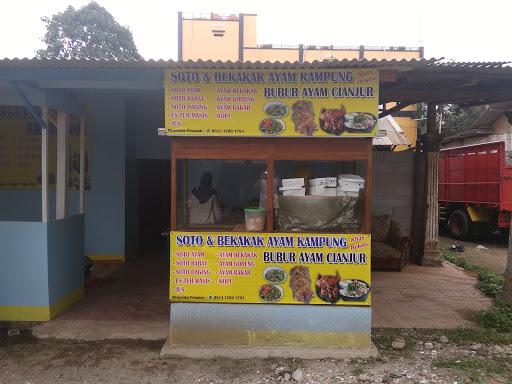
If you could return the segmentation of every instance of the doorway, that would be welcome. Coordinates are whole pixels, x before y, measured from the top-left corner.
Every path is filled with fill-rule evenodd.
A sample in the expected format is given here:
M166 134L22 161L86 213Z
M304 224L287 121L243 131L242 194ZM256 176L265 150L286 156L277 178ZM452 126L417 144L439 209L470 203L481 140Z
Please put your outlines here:
M163 234L169 230L170 226L170 164L169 160L161 159L137 159L138 201L138 235L139 239L137 253L138 257L148 257L167 258L167 238Z

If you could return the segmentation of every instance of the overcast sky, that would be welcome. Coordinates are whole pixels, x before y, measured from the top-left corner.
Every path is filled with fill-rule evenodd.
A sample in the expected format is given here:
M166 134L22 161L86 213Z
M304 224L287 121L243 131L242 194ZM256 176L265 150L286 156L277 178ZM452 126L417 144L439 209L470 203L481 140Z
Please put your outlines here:
M374 1L370 0L347 1L257 0L248 1L238 0L169 0L165 1L149 0L98 0L99 4L108 9L119 23L130 28L140 53L146 58L177 59L177 12L258 13L258 43L322 45L346 45L425 46L425 57L444 57L458 60L487 61L512 60L512 45L510 40L512 28L512 1L500 0L473 1L443 0ZM39 17L63 11L68 5L79 7L87 4L89 0L1 0L2 6L0 29L0 57L30 57L42 46L41 39L45 30Z

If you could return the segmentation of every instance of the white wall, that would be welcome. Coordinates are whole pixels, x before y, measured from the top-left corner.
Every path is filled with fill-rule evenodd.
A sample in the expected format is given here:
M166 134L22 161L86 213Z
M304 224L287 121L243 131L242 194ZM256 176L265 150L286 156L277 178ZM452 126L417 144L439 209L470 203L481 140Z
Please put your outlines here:
M409 151L397 152L384 152L376 151L373 157L373 175L372 198L372 215L376 215L389 214L394 219L400 222L406 232L411 235L413 215L414 166L414 153Z

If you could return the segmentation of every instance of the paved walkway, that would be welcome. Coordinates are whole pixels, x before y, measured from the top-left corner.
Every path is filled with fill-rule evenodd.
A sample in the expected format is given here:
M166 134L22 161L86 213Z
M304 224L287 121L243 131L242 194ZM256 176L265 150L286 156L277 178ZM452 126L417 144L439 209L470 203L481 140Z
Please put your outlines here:
M34 328L34 335L41 338L64 338L88 340L115 339L129 338L133 339L162 340L167 338L169 327L168 280L168 266L165 261L154 259L142 259L122 265L111 274L112 281L88 289L83 300L50 322L40 324ZM477 312L491 304L491 300L483 296L474 286L476 282L475 278L469 274L448 264L441 267L423 267L409 264L403 272L377 272L372 275L373 311L373 328L443 328L472 327L476 325L474 319Z
M153 257L129 262L118 267L110 275L110 279L86 289L85 297L77 304L65 311L52 321L38 325L32 330L35 336L41 338L54 338L87 340L122 339L164 340L168 337L169 329L168 277L169 266L165 260L159 259ZM108 276L104 268L100 271L95 271L93 275Z
M445 328L472 327L476 326L475 319L477 313L491 304L492 300L484 296L480 291L475 288L476 279L468 273L445 262L442 267L425 267L409 264L403 272L377 272L372 275L373 294L372 313L372 326L376 328Z

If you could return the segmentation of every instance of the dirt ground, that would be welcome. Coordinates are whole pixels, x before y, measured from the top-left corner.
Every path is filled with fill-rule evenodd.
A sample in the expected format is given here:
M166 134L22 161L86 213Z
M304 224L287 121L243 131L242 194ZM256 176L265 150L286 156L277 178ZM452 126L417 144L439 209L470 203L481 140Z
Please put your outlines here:
M158 353L164 341L97 341L83 342L60 340L38 340L29 336L0 336L0 384L99 383L237 383L279 383L283 381L309 383L407 383L411 384L436 383L512 383L512 344L498 345L462 342L450 334L439 331L374 330L374 341L380 352L379 358L367 360L298 360L276 359L250 360L203 360L181 359L161 360ZM402 342L399 350L392 348L392 341ZM448 334L448 340L443 339ZM505 342L510 343L512 338Z
M476 241L474 242L456 240L446 236L440 236L440 243L441 249L448 249L453 245L464 245L465 250L464 250L463 254L467 260L475 264L486 267L495 272L500 274L504 273L506 265L508 240L505 236L501 237L497 236L492 238L492 239L481 242Z

